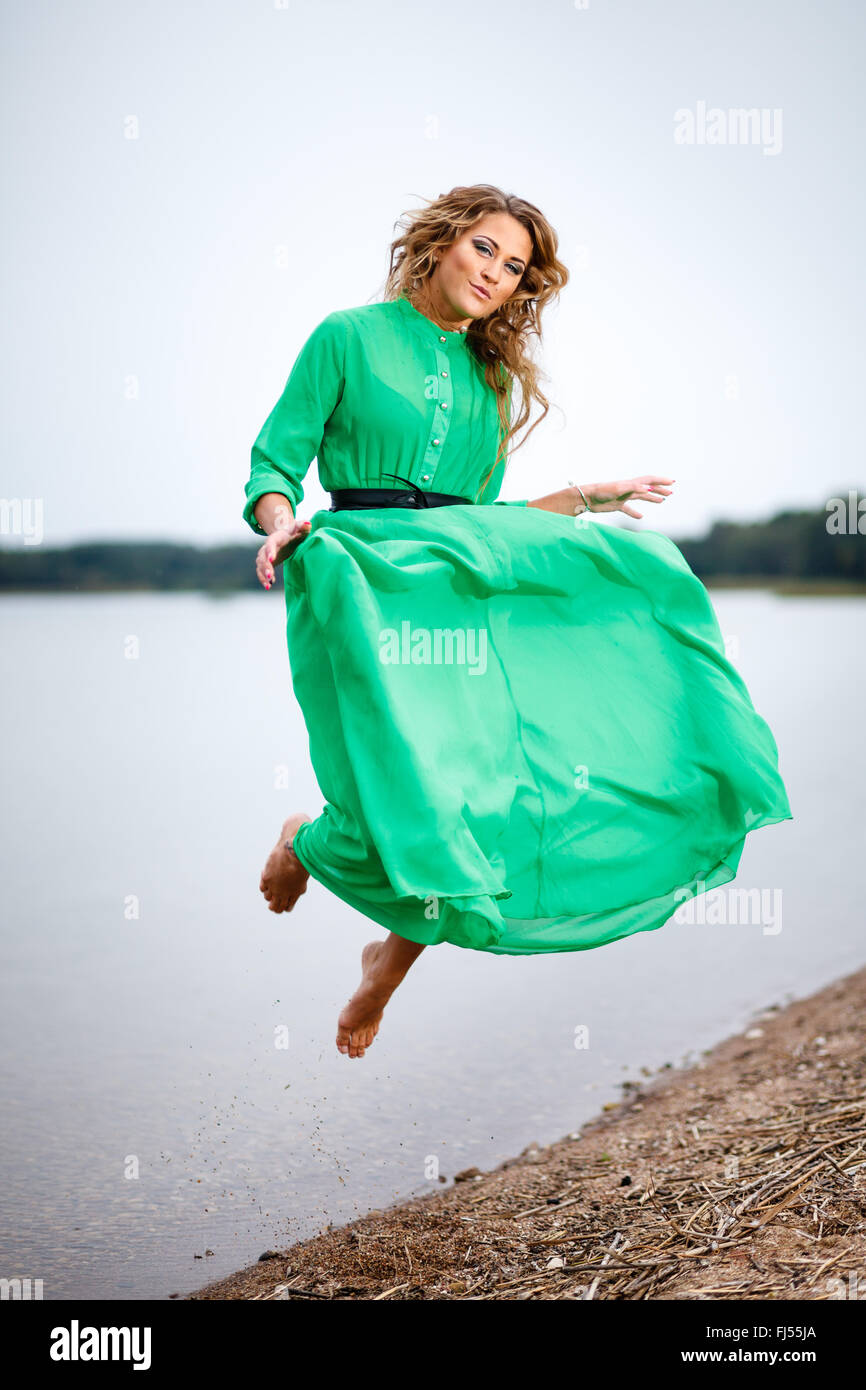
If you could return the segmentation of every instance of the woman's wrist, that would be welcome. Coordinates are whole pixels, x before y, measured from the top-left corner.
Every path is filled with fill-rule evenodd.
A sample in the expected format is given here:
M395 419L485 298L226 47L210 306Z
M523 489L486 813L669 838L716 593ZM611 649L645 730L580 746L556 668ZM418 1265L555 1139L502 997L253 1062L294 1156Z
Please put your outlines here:
M579 484L574 484L570 483L569 486L579 495L580 503L575 506L575 514L579 514L583 511L591 511L592 509L586 493L584 491Z
M253 515L260 528L267 536L279 530L293 531L295 524L295 516L287 497L277 493L268 493L259 498L253 510Z
M592 510L592 495L589 485L570 484L569 486L554 493L531 501L527 505L562 515L572 516L581 514L586 510Z

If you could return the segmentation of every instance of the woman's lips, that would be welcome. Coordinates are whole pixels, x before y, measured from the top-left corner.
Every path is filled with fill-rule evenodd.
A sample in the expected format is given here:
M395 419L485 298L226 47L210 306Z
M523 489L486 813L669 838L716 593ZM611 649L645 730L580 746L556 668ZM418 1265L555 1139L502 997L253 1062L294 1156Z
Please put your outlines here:
M472 289L482 297L486 299L490 299L490 294L481 287L474 284L470 282Z

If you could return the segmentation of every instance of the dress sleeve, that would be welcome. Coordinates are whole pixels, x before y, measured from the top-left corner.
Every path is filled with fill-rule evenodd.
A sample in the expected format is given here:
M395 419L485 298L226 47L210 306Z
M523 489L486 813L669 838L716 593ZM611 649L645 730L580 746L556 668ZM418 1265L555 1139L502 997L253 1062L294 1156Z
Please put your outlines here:
M246 501L242 517L258 535L265 534L252 512L259 498L270 491L287 497L295 513L303 495L303 480L313 460L319 453L327 422L341 398L345 382L346 323L337 311L327 316L313 331L300 350L281 395L252 445L250 475L245 487Z

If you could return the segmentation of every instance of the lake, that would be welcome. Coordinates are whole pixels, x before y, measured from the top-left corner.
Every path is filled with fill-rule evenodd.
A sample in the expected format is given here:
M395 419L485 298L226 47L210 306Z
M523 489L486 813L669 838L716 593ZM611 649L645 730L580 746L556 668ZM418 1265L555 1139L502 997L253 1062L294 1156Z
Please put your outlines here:
M525 958L497 957L446 947L425 952L390 1005L378 1038L364 1059L348 1060L334 1046L336 1015L358 981L360 945L382 932L313 882L293 914L274 916L257 892L261 866L287 812L321 810L286 658L282 591L214 598L196 594L22 595L4 598L3 686L6 715L2 959L2 1277L43 1278L45 1298L162 1298L192 1289L256 1260L259 1254L432 1186L431 1157L446 1178L469 1165L487 1169L534 1142L559 1139L663 1064L685 1065L768 1005L803 996L865 963L861 873L866 746L862 737L866 599L774 596L770 591L712 591L732 659L776 737L794 819L749 836L734 887L780 890L781 929L676 922L593 951ZM589 1027L590 1047L574 1047L579 1025Z

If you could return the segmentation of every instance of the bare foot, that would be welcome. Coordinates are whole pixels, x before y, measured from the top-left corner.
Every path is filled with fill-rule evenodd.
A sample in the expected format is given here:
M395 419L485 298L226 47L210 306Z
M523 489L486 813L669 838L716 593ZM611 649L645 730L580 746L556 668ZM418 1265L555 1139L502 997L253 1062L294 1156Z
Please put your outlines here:
M362 950L362 981L340 1014L336 1042L338 1050L351 1058L362 1057L377 1035L385 1006L393 993L424 946L389 933L387 940L369 942Z
M300 813L287 818L277 842L270 854L261 875L260 890L268 901L269 910L278 913L292 910L299 896L306 891L309 874L291 848L295 833L301 824L311 819L307 814Z

